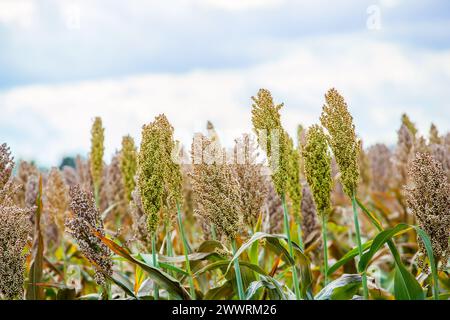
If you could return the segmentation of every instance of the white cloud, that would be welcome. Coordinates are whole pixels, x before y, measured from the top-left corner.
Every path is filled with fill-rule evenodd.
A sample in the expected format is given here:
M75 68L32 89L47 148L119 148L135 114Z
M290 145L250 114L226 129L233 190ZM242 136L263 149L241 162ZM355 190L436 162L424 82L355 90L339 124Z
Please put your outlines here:
M266 8L275 7L280 5L286 1L282 0L241 0L237 1L221 0L200 0L199 3L222 9L233 11L247 10L261 8Z
M141 125L151 121L158 113L165 113L176 129L175 135L186 144L190 143L192 133L203 130L207 119L215 123L224 142L230 143L241 133L251 131L250 96L255 94L260 86L271 89L276 100L286 102L282 114L284 125L294 135L297 123L309 125L318 121L325 91L334 85L345 96L355 120L358 133L365 139L366 145L379 141L394 143L401 113L407 111L419 125L422 132L426 131L431 121L435 121L441 130L450 130L450 109L448 105L447 93L450 82L450 51L434 52L419 51L412 53L409 48L377 41L358 35L346 37L328 37L306 40L300 45L293 45L282 58L252 67L229 70L200 70L179 74L161 73L58 85L39 85L12 89L0 94L0 136L12 145L14 153L20 157L33 158L47 165L58 163L60 157L71 152L88 152L91 120L98 115L103 118L106 129L108 155L120 146L121 137L129 133L139 139Z
M8 26L16 26L24 28L29 27L34 19L36 13L35 10L35 4L33 0L2 0L0 3L0 25L4 24Z

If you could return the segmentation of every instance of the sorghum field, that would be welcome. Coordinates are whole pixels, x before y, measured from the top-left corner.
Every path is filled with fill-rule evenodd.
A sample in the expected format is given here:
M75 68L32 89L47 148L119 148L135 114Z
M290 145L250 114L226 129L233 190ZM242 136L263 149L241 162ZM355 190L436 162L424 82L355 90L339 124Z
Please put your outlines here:
M398 141L396 146L382 145L363 146L343 96L334 88L326 92L322 114L315 125L305 129L299 124L297 137L290 137L280 123L284 105L274 101L269 90L261 89L252 100L252 119L254 132L237 137L234 149L224 149L212 123L208 122L205 134L195 134L191 146L183 146L174 139L174 129L165 115L158 115L143 126L139 146L131 136L125 136L118 152L112 156L103 154L105 131L100 117L93 121L90 154L76 157L73 165L40 170L32 162L15 162L7 141L0 148L0 298L36 300L108 300L127 299L150 300L352 300L448 300L450 296L449 261L450 209L450 133L443 134L432 124L429 133L418 132L412 119L404 114L398 125Z

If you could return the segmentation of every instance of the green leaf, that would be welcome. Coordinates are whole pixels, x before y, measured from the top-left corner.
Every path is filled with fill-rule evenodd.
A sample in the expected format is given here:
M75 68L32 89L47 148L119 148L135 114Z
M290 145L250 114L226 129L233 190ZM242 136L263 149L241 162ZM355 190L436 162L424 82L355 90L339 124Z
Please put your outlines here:
M425 297L424 293L420 285L417 280L406 268L402 262L400 255L393 241L389 240L387 243L390 249L395 261L396 267L395 271L394 284L394 292L396 299L401 300L423 300ZM374 225L380 232L384 231L382 226L375 217L368 209L363 206L361 202L357 200L358 204L363 211L369 218Z
M424 300L425 296L423 290L420 285L412 274L405 268L403 264L399 265L397 264L395 269L394 288L394 293L396 300Z
M217 256L219 255L215 252L196 252L198 253L193 253L188 255L189 261L193 262L196 261L201 261L206 260L212 256ZM162 255L158 255L158 261L164 262L167 263L185 263L186 259L184 255L171 257Z
M428 235L420 228L416 226L414 226L414 228L419 236L421 238L427 252L433 278L433 292L434 298L435 300L439 300L439 293L438 272L436 262L435 262L433 249L431 241Z
M370 262L373 257L383 246L393 238L408 231L412 229L409 225L405 224L400 224L395 227L388 229L379 233L374 239L369 251L363 255L359 263L360 270L367 270Z
M123 247L119 245L113 241L103 236L99 232L94 232L95 235L116 254L126 259L130 262L139 266L145 271L149 274L150 278L155 281L156 284L163 288L167 290L170 294L179 299L192 300L189 294L179 282L171 276L156 268L138 260L131 256L129 252Z
M340 278L332 282L323 289L315 298L315 300L350 300L357 294L362 282L362 278L360 275L352 274L345 274Z
M258 262L258 248L259 244L258 242L254 242L251 247L250 251L249 252L249 257L250 261L254 264L257 264ZM253 231L254 231L254 233L260 232L262 224L262 214L260 214L258 218L257 223Z
M193 274L194 279L195 278L205 273L216 269L228 267L229 265L229 260L221 260L207 265ZM244 261L239 261L239 266L247 268L261 275L265 276L268 274L258 266Z
M282 285L277 281L271 277L267 276L261 276L259 281L255 281L251 283L247 289L246 294L246 300L251 300L257 293L259 289L263 288L267 289L272 300L287 300L287 296L285 294L282 290Z
M222 286L209 290L204 297L204 300L230 300L234 295L233 282L235 282L234 278L233 280L229 280L225 282Z
M329 268L328 272L328 276L330 276L335 272L341 267L350 261L352 261L357 255L358 257L359 252L357 246L350 251L345 254L342 258L331 267ZM371 240L363 244L363 252L367 251L371 246L373 242L372 240Z
M121 288L121 289L125 291L125 293L134 298L137 298L134 292L134 288L133 284L129 281L127 277L118 272L113 272L112 276L105 274L106 279L107 278Z
M245 243L241 246L232 259L229 263L229 266L227 272L231 269L233 263L237 259L247 250L251 247L253 243L257 242L263 239L272 240L270 243L282 252L287 259L290 265L294 265L296 263L289 254L285 247L280 244L279 239L285 239L279 235L272 235L265 233L261 232L257 232Z
M261 232L258 232L253 235L251 239L241 246L234 256L229 265L226 274L229 270L236 259L237 259L256 242L265 239L266 241L267 247L273 251L277 254L285 258L285 261L291 266L296 264L295 260L291 256L285 247L280 241L281 240L287 241L286 235L273 235ZM292 242L293 247L295 255L299 260L300 264L300 281L301 289L303 296L307 296L307 291L309 290L312 283L312 275L310 267L310 261L308 257L304 254L300 246L294 242Z

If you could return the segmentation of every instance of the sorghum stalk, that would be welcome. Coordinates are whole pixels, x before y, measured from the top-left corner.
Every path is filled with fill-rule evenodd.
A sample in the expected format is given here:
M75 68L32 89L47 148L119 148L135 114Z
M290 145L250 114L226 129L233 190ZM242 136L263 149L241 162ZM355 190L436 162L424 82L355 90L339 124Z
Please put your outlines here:
M185 258L186 268L189 275L190 289L190 293L193 300L195 300L196 299L196 295L193 276L190 265L188 248L188 244L184 229L182 224L182 220L180 206L178 202L177 203L177 214L179 227L182 239Z
M322 234L323 240L324 260L324 270L325 286L327 286L329 281L328 276L328 250L327 231L327 217L328 216L324 215L322 217Z
M299 149L294 147L293 140L289 137L287 137L289 154L288 165L288 174L287 193L291 202L294 219L297 225L297 228L299 245L303 250L303 245L301 227L301 220L300 216L301 212L302 190L300 179L300 154Z
M331 201L330 196L333 184L331 174L331 157L326 136L321 126L313 125L308 131L306 137L306 141L302 151L305 175L314 199L314 203L316 204L317 212L322 222L322 233L324 249L324 262L325 284L328 284L328 258L327 235L327 224L328 216L331 210Z
M103 172L103 168L104 144L104 129L102 124L102 120L100 117L96 117L93 124L91 132L91 142L90 165L90 170L93 182L94 190L94 194L95 200L97 207L99 207L100 199L100 187L102 182Z
M357 244L359 257L361 258L363 254L362 241L361 242L360 228L358 216L357 206L356 199L355 195L353 194L352 199L351 197L354 216L354 219L356 235ZM365 270L358 270L362 275L362 281L364 298L367 300L369 296L368 286L367 281L367 275Z
M335 157L341 173L340 179L345 193L352 201L353 205L355 229L359 252L360 260L362 256L362 250L360 228L356 206L356 200L355 200L360 173L359 162L361 149L359 139L357 139L353 122L353 118L349 112L346 102L336 89L332 88L325 94L326 103L323 107L323 111L320 119L322 124L327 130L329 135L328 140ZM362 277L364 293L364 298L368 300L367 278L364 270L360 270Z
M295 258L291 237L290 232L290 230L289 215L286 203L286 198L284 193L281 197L282 201L284 216L284 223L285 233L288 241L289 253L294 260ZM301 293L299 285L299 281L296 267L295 264L292 268L292 270L294 286L295 293L297 300L301 300Z
M157 234L153 233L152 238L152 255L153 265L155 268L159 268L158 260L157 256L156 245L156 235ZM159 300L159 287L155 282L154 284L154 298L156 301Z
M172 222L172 215L171 213L175 211L176 203L181 197L181 189L182 177L179 165L172 160L172 153L175 148L175 143L173 139L173 128L164 114L156 117L152 123L143 127L142 134L141 148L138 156L137 177L137 184L141 197L143 211L147 217L147 229L152 239L152 246L153 262L158 269L158 263L156 254L156 242L161 213L163 213L165 226L169 226ZM158 287L155 283L155 299L159 299Z
M273 171L272 178L276 191L281 197L283 202L285 230L292 258L295 259L293 254L291 237L290 232L289 215L286 204L286 197L287 185L289 177L288 173L290 156L289 151L289 144L288 137L281 124L280 110L284 104L275 105L271 93L265 89L260 89L256 97L252 97L253 102L252 111L252 120L255 132L258 136L258 142L262 150L266 153L270 167ZM296 266L292 265L292 270L297 301L301 299L301 294L298 279Z
M245 300L244 287L242 279L239 261L239 259L235 259L234 263L236 278L238 289L238 293L240 301L241 300ZM235 256L237 252L237 247L236 240L233 238L231 241L233 251L233 255Z

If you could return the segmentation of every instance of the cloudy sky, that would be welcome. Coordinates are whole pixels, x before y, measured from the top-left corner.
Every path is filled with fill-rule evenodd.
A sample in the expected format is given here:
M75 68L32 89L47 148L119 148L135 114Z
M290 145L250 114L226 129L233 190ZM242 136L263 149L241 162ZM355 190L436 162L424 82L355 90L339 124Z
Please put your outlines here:
M378 141L394 144L401 113L407 112L424 133L432 121L443 131L450 130L450 2L445 0L410 1L402 0L293 1L285 0L172 0L168 1L136 0L0 0L0 143L8 142L16 158L33 159L44 165L58 164L62 156L87 152L89 148L89 131L94 116L102 116L106 128L108 157L120 145L121 137L129 132L139 140L141 126L153 120L154 116L164 112L176 129L176 137L187 144L194 132L204 130L206 120L212 120L226 144L251 128L251 98L261 86L270 89L277 101L286 103L281 116L288 132L294 133L297 124L311 125L319 119L325 91L334 86L345 96L355 120L358 133L368 145Z

